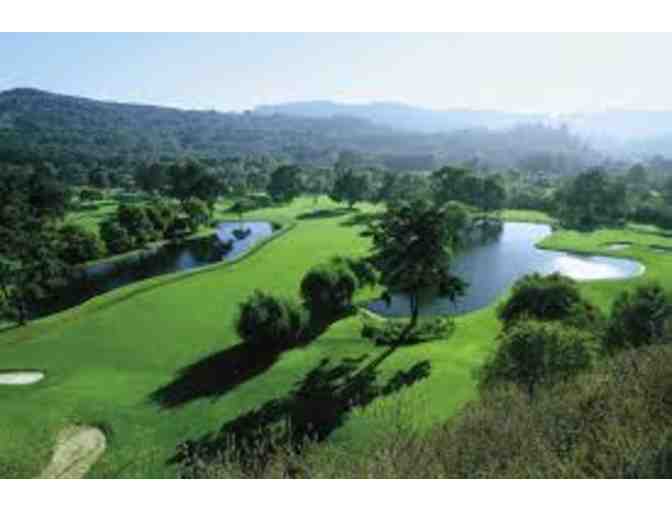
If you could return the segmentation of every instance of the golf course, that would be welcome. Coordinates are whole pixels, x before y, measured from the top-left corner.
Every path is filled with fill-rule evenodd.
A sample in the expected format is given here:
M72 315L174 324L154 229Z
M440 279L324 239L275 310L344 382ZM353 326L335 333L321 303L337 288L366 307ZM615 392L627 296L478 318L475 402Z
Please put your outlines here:
M312 198L302 197L287 205L254 210L246 220L272 221L283 226L278 232L237 260L141 281L96 297L72 309L0 332L0 371L41 371L45 377L31 385L0 385L0 469L11 465L11 476L36 477L47 467L61 432L73 426L95 427L104 433L107 447L85 476L92 477L175 477L175 456L181 442L204 440L242 415L272 404L321 376L322 394L347 395L361 404L335 417L327 441L347 451L360 452L375 446L375 439L394 419L403 421L405 426L420 430L449 418L463 403L478 397L474 373L494 346L499 324L495 314L496 304L455 318L456 328L446 338L390 349L361 337L364 309L331 325L317 338L306 345L289 349L273 359L251 360L242 353L234 322L240 304L258 287L280 296L297 297L301 279L308 269L335 256L365 256L370 250L370 238L359 235L366 229L360 218L376 208L361 202L354 211L322 197L318 202L319 215ZM644 274L631 279L584 282L579 285L584 295L606 311L619 291L653 279L672 289L672 244L664 231L630 224L623 229L601 229L586 233L559 229L540 243L540 248L633 259L645 266ZM543 222L550 219L537 211L507 210L502 213L505 220ZM357 293L356 302L361 304L377 296L381 289L368 289ZM374 384L385 389L369 399L356 393ZM95 218L83 215L73 220L95 229ZM217 209L217 220L236 219L222 207ZM351 382L365 371L368 377L353 391ZM623 245L616 253L610 245Z

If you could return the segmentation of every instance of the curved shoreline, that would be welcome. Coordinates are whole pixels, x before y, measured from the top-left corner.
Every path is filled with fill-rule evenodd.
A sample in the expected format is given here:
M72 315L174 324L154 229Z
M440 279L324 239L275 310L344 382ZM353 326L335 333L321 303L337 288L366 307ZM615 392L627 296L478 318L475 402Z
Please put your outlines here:
M560 271L556 271L573 279L579 284L603 282L632 280L641 277L646 274L647 268L644 262L634 257L619 256L605 250L597 251L551 248L541 245L555 234L558 230L552 230L549 234L534 243L532 248L562 256L571 256L581 259L602 258L629 262L637 266L634 273L622 276L609 276L597 278L575 278ZM459 313L449 313L427 314L427 317L436 317L447 316L455 318L467 317L474 313L479 313L492 307L496 307L506 296L513 286L513 282L505 288L489 303L481 307ZM388 318L405 318L409 315L398 315L390 316L381 314L368 308L369 303L377 301L376 297L357 306L374 316L384 320ZM514 224L544 226L552 228L552 224L544 222L522 221L505 221L504 224ZM524 274L533 274L533 270Z
M226 260L203 266L182 271L165 274L142 280L99 294L88 299L75 306L47 316L30 321L31 330L50 325L66 323L77 318L82 313L102 310L136 296L176 282L212 271L235 266L245 261L268 244L292 231L299 223L295 221L287 223L267 237L254 245L245 253L233 260ZM6 345L22 341L17 339L15 342L4 343L0 341L0 345Z

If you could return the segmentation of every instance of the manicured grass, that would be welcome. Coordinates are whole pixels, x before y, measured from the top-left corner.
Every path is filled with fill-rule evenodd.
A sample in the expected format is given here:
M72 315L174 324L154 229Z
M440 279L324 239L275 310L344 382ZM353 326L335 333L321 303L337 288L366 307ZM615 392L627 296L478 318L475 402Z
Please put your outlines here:
M95 209L72 212L68 213L65 222L72 223L78 224L91 231L97 233L99 232L99 225L115 214L119 204L116 200L110 199L106 199L97 202L93 202L89 205L96 207Z
M11 463L18 475L35 475L45 466L57 431L67 423L103 424L109 435L109 447L90 476L171 476L175 468L167 463L179 442L216 431L225 423L276 398L284 397L326 358L333 365L356 359L360 368L386 351L360 338L361 321L357 315L338 322L308 346L288 351L264 371L220 395L215 385L209 395L191 400L178 407L163 408L149 397L157 390L174 381L184 367L240 343L232 327L238 304L257 287L283 295L296 295L301 277L310 266L336 255L362 255L368 251L369 239L358 235L363 227L351 224L356 215L322 198L317 208L333 210L333 214L315 214L312 199L299 199L289 207L258 210L244 218L298 223L294 228L241 261L183 275L171 275L139 283L99 297L82 306L35 323L0 334L0 369L42 369L48 374L43 382L27 387L0 387L0 463ZM458 318L456 331L449 339L398 348L377 367L377 378L382 384L425 361L429 363L429 376L354 413L329 437L332 442L357 451L368 446L393 416L401 415L408 424L422 428L451 416L462 403L476 396L473 372L492 348L498 326L493 306ZM589 296L606 308L617 292L647 278L655 278L672 287L672 255L657 253L647 247L652 244L672 246L672 241L659 235L630 230L604 230L589 234L559 231L543 242L544 247L634 257L648 266L644 276L633 280L581 284ZM632 247L616 253L606 250L605 242L632 241ZM231 377L231 366L219 366L222 382ZM374 291L366 291L358 299L370 298ZM360 206L361 212L372 212L371 206Z
M553 223L554 219L546 213L539 211L531 210L509 209L502 210L502 219L506 221L518 222L541 223Z

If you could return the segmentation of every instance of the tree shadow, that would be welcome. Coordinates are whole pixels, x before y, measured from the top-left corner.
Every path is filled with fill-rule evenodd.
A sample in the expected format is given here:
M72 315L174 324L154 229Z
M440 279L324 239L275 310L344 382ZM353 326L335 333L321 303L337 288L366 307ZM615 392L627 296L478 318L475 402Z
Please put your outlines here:
M220 429L193 440L188 440L178 446L176 455L169 462L193 468L195 463L199 465L218 458L225 452L235 452L242 468L249 471L257 470L269 460L274 451L285 446L299 448L307 441L322 441L345 422L351 409L367 407L375 400L398 392L429 376L431 366L428 360L418 362L406 370L399 370L383 385L377 381L379 367L397 348L391 347L367 362L368 354L355 358L345 358L336 364L326 357L303 378L287 396L270 400L260 407L241 415L235 419L224 424Z
M150 400L164 408L176 408L198 398L217 398L270 369L283 352L295 348L305 347L325 332L335 322L355 313L355 308L351 307L340 314L319 320L314 319L300 337L290 344L274 350L244 343L240 343L221 351L211 354L200 360L183 368L179 371L175 380L153 392L150 396Z
M346 207L338 207L340 208L324 209L317 210L310 212L304 213L297 216L296 219L301 220L305 220L320 219L337 217L352 213L354 211Z
M373 221L380 218L382 215L382 213L357 213L359 214L354 214L341 223L341 226L367 226Z
M259 375L269 369L277 359L280 353L276 351L267 352L244 343L240 343L222 351L214 353L180 370L176 379L152 393L149 399L165 408L173 408L178 407L190 401L201 398L217 398L247 381Z

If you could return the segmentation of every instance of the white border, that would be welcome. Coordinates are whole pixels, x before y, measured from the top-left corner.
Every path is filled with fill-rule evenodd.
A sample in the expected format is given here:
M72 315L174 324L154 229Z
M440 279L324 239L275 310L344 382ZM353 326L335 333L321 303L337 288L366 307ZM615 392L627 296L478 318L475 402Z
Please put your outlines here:
M670 31L669 3L661 0L640 0L636 2L613 0L473 0L458 2L447 0L416 0L412 2L395 0L228 0L211 1L201 0L118 0L107 2L84 0L7 0L0 9L0 31L216 31L302 31L307 32L334 31L435 31L439 32L456 31L562 31Z

